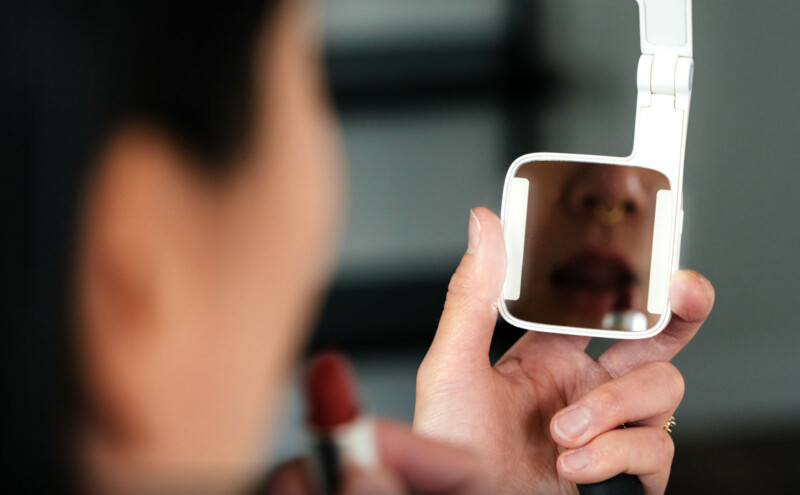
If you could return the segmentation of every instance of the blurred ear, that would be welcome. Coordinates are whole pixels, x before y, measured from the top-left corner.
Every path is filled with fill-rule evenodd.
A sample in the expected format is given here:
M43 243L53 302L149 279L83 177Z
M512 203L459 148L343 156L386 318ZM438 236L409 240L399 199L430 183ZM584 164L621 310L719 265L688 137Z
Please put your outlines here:
M96 328L126 330L137 330L158 325L159 308L169 307L171 301L157 300L167 297L191 282L193 263L206 254L208 233L214 216L211 189L191 168L188 156L163 133L147 127L131 126L122 128L113 135L99 157L86 196L78 264L78 275L83 324Z

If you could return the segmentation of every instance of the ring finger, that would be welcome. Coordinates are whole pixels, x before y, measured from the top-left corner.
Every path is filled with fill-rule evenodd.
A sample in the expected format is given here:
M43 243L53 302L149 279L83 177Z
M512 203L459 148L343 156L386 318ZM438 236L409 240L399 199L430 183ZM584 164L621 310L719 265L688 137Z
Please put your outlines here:
M594 483L611 478L620 473L638 475L647 494L660 494L664 492L668 480L674 453L674 444L669 434L659 427L637 427L609 431L595 438L584 447L563 452L558 459L557 465L560 476L574 483L583 484Z
M573 404L555 414L551 422L551 436L559 444L568 448L579 448L600 434L614 429L623 424L636 422L641 425L661 427L674 412L683 397L684 387L683 378L675 366L665 362L653 362L640 367L614 380L607 382L586 394Z

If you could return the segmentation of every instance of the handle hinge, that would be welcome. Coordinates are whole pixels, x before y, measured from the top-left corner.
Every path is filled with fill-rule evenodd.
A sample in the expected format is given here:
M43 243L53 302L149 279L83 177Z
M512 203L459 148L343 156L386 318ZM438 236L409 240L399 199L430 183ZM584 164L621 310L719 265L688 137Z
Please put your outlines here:
M675 97L675 108L682 109L688 109L689 98L691 94L693 74L693 58L679 56L674 52L664 52L652 55L648 54L641 55L638 68L637 79L637 84L640 97L650 95L670 95Z

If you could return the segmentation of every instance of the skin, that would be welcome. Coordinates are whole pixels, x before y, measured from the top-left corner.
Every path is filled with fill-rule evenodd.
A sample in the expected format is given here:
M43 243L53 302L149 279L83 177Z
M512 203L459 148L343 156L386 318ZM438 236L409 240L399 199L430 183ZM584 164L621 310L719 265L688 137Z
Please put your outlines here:
M304 2L284 1L259 43L255 77L257 82L256 117L246 144L230 159L228 175L212 176L197 172L204 159L191 154L154 122L127 122L116 128L97 158L93 175L87 186L76 259L76 341L85 406L79 453L89 491L107 492L174 491L228 493L244 491L260 477L285 384L329 276L342 206L342 169L317 64L317 51L306 31L308 15ZM686 343L710 307L694 285L679 285L672 304L680 316L664 337L606 358L614 368L581 357L581 341L531 334L497 367L488 366L488 345L496 317L495 301L505 265L499 221L488 210L479 209L470 230L471 248L454 277L440 329L419 373L415 430L382 421L375 434L384 470L376 473L348 473L346 493L486 493L488 487L509 491L522 486L571 488L578 476L555 470L558 447L548 434L551 415L600 386L647 362L668 359L674 347L670 335ZM665 440L628 434L607 436L610 455L602 458L606 474L610 462L650 476L652 486L662 486L670 463L666 455L645 466L625 466L630 449L661 451ZM644 420L635 405L623 403L614 410L629 419L594 417L588 434L569 445L559 438L558 443L575 449L625 420ZM277 471L271 486L308 488L306 470L296 462ZM620 393L637 394L652 377L643 375L621 385ZM673 381L657 389L674 399ZM551 377L533 386L524 376Z
M98 156L94 176L87 188L77 262L78 346L87 405L84 448L90 472L103 478L92 483L131 483L183 473L197 474L198 483L214 482L226 486L252 479L263 461L263 450L280 409L282 390L327 282L334 254L342 205L342 170L332 122L322 88L316 49L307 33L308 12L304 2L285 1L259 42L256 67L257 109L250 137L239 153L224 165L233 172L221 177L198 173L203 158L192 155L155 124L131 122L118 127Z
M455 448L411 433L407 426L384 420L377 420L375 430L376 443L382 466L381 470L370 472L349 471L340 491L342 495L396 495L408 493L478 495L493 492L485 467L479 458L467 450ZM305 459L296 459L279 466L265 483L265 493L287 495L306 495L315 493L309 474L309 469Z

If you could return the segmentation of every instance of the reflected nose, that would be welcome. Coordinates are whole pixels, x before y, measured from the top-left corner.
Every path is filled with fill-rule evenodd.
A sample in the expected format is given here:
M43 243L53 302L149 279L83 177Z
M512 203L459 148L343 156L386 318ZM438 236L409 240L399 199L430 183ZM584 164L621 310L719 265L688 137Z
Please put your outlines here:
M582 171L576 175L567 187L566 196L567 208L571 214L580 218L593 220L605 226L612 226L636 215L647 207L647 197L640 177L633 168L618 166L613 167L598 165L591 169Z

